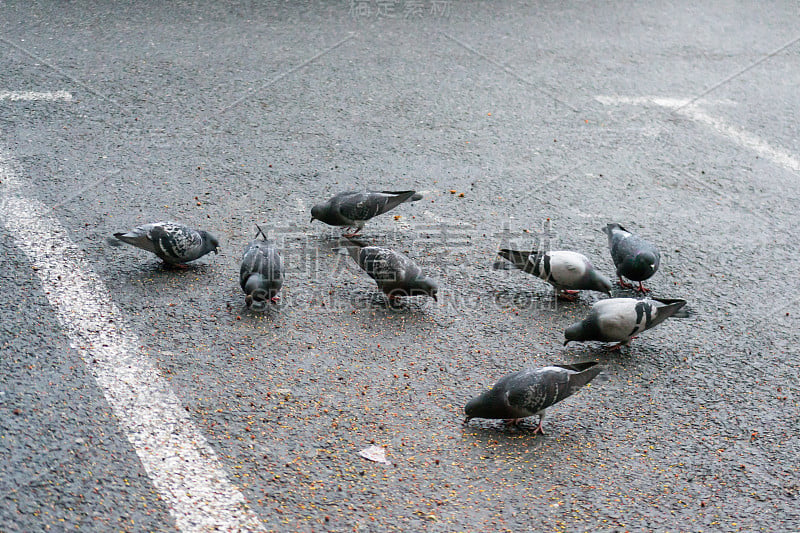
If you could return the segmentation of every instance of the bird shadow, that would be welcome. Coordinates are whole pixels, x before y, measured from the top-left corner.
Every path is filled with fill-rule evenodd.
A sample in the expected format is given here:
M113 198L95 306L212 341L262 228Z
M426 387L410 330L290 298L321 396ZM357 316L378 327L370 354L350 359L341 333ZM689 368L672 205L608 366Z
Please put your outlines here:
M462 422L463 428L465 432L469 430L479 430L487 434L493 434L498 433L512 435L523 435L528 434L532 436L537 436L540 434L534 432L538 424L538 416L532 416L518 421L517 423L511 423L501 419L473 419L467 422Z
M261 319L265 318L273 320L287 316L287 310L289 303L279 299L278 302L254 302L249 308L246 304L243 296L239 298L238 294L234 297L226 298L225 305L228 312L232 315L245 319Z
M515 309L521 311L530 311L560 313L566 310L570 310L585 306L594 302L586 299L585 295L579 295L574 299L567 299L556 297L552 290L544 291L515 289L515 288L494 289L490 294L493 302L499 309Z
M426 298L422 297L403 297L392 300L387 297L384 293L376 291L370 291L363 289L355 289L341 293L342 295L354 308L365 308L389 311L395 313L412 313L422 311L426 303Z
M180 266L176 266L160 261L149 261L151 262L139 263L117 271L116 275L126 278L128 283L145 283L145 279L149 284L153 283L160 285L170 282L180 281L195 278L200 274L205 274L213 271L213 265L209 263L194 263Z
M566 347L564 353L567 358L571 356L582 361L597 361L603 364L626 363L631 361L632 346L623 346L618 349L612 349L615 344L597 343L591 345L576 345L573 347Z

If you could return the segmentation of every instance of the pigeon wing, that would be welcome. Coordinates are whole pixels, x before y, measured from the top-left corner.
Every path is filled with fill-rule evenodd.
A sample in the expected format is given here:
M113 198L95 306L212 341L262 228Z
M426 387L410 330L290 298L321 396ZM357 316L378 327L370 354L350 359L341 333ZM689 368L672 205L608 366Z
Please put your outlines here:
M390 210L409 199L414 195L414 191L387 192L367 191L355 192L342 197L339 202L338 209L340 215L354 221L365 221Z
M555 367L546 367L544 368L526 370L515 375L507 385L508 389L508 403L514 408L529 413L525 416L531 416L556 403L567 396L561 394L568 389L569 372L563 368Z
M540 275L544 280L549 282L555 286L568 289L581 289L591 265L586 257L579 253L568 251L554 251L546 253L543 259L543 271Z
M601 300L594 304L590 315L594 315L601 338L595 340L610 342L616 341L620 342L625 341L637 333L646 329L647 312L645 314L646 304L639 305L641 301L630 298L616 298L612 299Z
M386 248L371 246L361 248L359 255L359 265L382 287L386 285L402 285L421 274L421 270L411 259L400 253Z
M164 260L170 263L184 263L198 258L203 248L203 238L198 232L178 223L166 222L153 224L149 232L149 238L153 242L156 254Z

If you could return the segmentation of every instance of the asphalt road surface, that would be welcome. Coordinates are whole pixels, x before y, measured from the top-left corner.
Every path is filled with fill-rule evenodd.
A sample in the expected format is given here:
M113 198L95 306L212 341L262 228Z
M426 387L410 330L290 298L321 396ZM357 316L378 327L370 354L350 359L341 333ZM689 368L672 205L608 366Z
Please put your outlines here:
M5 531L633 531L796 531L800 522L797 228L800 224L800 12L796 2L459 2L425 1L120 3L4 2L0 5L0 351L0 530ZM668 321L617 353L598 343L562 345L563 331L603 295L585 293L574 303L553 302L551 287L524 273L492 270L499 244L581 250L609 277L614 271L601 227L615 221L659 245L662 268L647 284L657 296L687 298L693 317ZM408 253L442 286L439 301L415 299L395 309L386 306L370 279L336 248L340 231L309 220L309 207L340 190L364 188L425 191L425 198L368 222L363 239ZM463 405L503 375L531 365L600 360L607 370L591 385L549 411L544 436L533 434L535 419L516 427L479 419L463 426ZM148 222L175 219L217 234L223 250L183 270L164 269L152 253L109 244L109 235ZM247 311L237 277L242 250L254 236L259 222L282 249L288 274L278 309L262 313ZM357 454L372 445L385 449L387 465Z

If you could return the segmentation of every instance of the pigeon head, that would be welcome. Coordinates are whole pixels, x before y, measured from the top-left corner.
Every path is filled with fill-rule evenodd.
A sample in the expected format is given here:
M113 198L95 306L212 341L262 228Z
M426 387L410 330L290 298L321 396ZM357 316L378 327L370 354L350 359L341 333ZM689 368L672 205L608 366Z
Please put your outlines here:
M476 397L469 400L465 407L465 413L466 417L465 422L473 418L489 418L487 419L497 418L497 405L503 405L502 399L499 397L500 391L493 388Z
M205 231L199 231L204 243L204 249L208 252L213 252L218 255L219 252L219 242L217 238L209 233Z
M437 294L438 292L438 284L432 279L426 277L422 277L414 280L409 283L409 291L411 296L420 295L426 295L431 297L438 302Z
M589 337L582 321L569 327L565 331L565 339L564 346L573 341L580 341L589 340L590 335Z
M260 301L264 299L265 292L262 287L264 280L262 275L258 273L252 273L247 279L244 288L245 293L247 294L246 301L249 297L250 303L248 307L255 301Z
M593 289L606 294L610 296L612 287L610 280L601 274L594 270L590 270L589 275L590 281Z
M311 223L315 220L322 220L323 222L327 215L328 211L326 204L316 204L311 209Z

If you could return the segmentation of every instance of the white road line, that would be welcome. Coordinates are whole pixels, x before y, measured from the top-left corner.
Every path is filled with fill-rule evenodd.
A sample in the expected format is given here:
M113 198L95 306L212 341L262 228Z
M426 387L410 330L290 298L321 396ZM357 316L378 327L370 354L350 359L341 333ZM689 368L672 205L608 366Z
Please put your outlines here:
M795 172L800 172L800 159L793 154L779 148L775 148L759 137L743 129L732 125L721 119L710 115L701 109L695 104L683 107L692 100L688 99L649 96L643 97L595 96L596 100L605 105L655 105L676 110L677 113L690 119L710 127L718 133L729 138L738 144L755 152L764 158ZM727 103L730 101L715 101L715 103Z
M606 106L621 105L655 105L664 107L677 108L688 103L690 99L684 99L665 97L645 96L639 97L611 96L599 95L594 98L599 102Z
M709 126L717 132L730 138L738 144L751 150L779 165L795 172L800 172L800 160L789 152L773 147L761 138L745 130L729 124L718 118L711 116L693 106L678 110L678 113L691 119Z
M139 351L140 341L125 325L125 318L114 304L108 290L70 239L66 230L56 219L47 214L47 206L36 200L23 198L12 192L19 187L12 161L0 151L0 221L7 229L17 245L28 257L41 281L45 293L73 347L91 370L157 490L166 502L180 531L187 532L228 531L264 531L258 517L248 509L242 494L229 480L215 453L188 416L167 382L161 377L152 361Z
M634 97L622 96L598 95L594 98L599 102L606 106L621 105L655 105L663 107L676 108L689 104L693 99L688 98L678 98L658 96L644 96ZM703 100L716 105L722 104L725 105L734 105L735 101L728 99L716 99L712 100Z
M6 100L13 101L55 101L57 100L70 101L74 100L72 94L66 91L44 92L22 91L0 91L0 101Z

